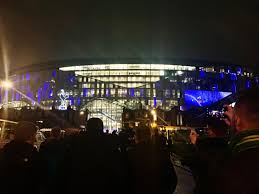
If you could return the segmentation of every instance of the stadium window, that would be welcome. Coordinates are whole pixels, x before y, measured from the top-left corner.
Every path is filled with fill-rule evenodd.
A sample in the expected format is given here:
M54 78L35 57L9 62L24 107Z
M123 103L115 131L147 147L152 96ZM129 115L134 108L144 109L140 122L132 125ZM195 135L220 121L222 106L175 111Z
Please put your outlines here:
M153 89L153 96L156 96L156 91L157 90Z
M181 92L180 94L180 90L177 90L177 98L180 98Z
M116 92L115 89L111 89L110 92L112 97L114 97Z

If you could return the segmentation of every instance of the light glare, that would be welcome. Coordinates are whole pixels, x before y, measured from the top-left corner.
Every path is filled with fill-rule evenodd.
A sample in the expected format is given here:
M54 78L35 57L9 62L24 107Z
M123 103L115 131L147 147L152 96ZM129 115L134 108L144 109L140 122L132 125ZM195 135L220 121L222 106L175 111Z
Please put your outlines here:
M13 85L11 81L7 80L3 81L2 80L1 86L7 89L11 88Z

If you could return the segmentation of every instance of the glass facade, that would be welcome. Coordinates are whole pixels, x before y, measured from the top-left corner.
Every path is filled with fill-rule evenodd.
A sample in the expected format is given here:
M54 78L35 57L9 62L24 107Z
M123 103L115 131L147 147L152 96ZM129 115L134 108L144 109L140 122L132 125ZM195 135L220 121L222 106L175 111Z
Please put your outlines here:
M58 109L65 109L69 104L73 109L80 110L84 110L88 109L90 117L100 117L104 122L105 128L111 130L121 128L121 116L123 108L136 108L141 105L146 108L159 107L167 110L174 106L181 105L184 90L214 90L235 92L243 88L251 87L254 84L258 84L258 77L253 75L253 72L246 70L239 66L234 67L215 65L208 65L204 67L200 65L182 65L160 64L91 64L87 65L80 65L61 67L57 69L35 72L30 72L22 73L11 76L14 86L13 90L7 91L3 88L0 88L0 100L1 106L12 106L16 108L26 105L33 107L39 106L48 110L53 106Z

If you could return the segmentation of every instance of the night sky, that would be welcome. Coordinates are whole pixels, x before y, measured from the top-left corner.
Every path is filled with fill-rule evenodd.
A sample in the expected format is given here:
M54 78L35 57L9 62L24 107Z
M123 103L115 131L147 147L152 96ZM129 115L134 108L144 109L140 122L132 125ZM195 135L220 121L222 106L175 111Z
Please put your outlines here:
M215 3L196 1L171 0L165 1L115 1L111 0L103 1L67 1L27 0L23 1L1 0L0 13L0 36L6 51L11 68L18 68L28 65L57 60L103 58L136 58L140 59L151 58L168 58L180 60L201 61L241 64L259 64L259 7L257 2L243 1L239 3L235 1L219 1ZM0 66L4 65L1 59Z

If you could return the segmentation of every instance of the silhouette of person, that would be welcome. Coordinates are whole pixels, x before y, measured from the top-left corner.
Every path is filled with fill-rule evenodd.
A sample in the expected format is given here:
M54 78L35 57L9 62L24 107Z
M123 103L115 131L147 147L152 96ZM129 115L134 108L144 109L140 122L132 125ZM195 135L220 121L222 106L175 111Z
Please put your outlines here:
M132 183L132 187L130 188L134 194L150 194L169 193L173 193L176 187L177 181L177 177L173 165L170 160L170 156L167 149L165 147L161 147L161 145L157 145L156 141L152 141L151 136L151 132L148 127L142 126L141 128L137 128L135 135L136 144L135 148L128 151L129 165L129 179Z
M17 125L14 133L15 135L14 140L6 144L3 149L2 155L1 174L2 184L1 189L1 193L29 193L34 194L39 192L41 188L39 184L41 182L40 177L41 168L39 156L36 147L34 147L35 138L37 129L37 126L30 122L21 121Z
M65 148L62 140L61 139L61 130L59 127L56 127L52 128L50 137L45 140L40 146L40 154L43 160L46 167L46 188L49 194L51 192L55 193L55 187L56 185L54 180L57 178L58 165L59 167L61 163L64 158L64 156Z
M104 134L103 129L103 123L101 119L97 118L92 118L87 121L86 127L87 133L83 135L79 135L71 148L68 153L66 153L64 168L62 177L63 179L63 183L64 193L81 193L82 189L86 192L99 193L121 193L122 184L120 182L124 180L122 170L120 167L120 157L118 156L118 152L114 152L111 148L108 137Z

